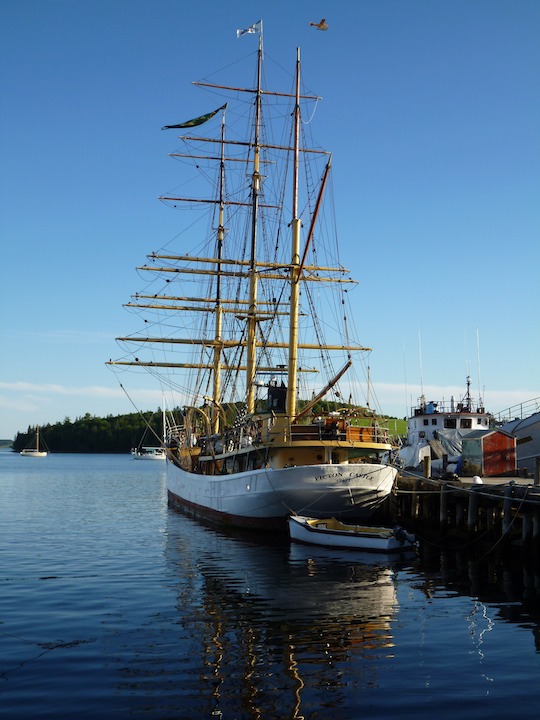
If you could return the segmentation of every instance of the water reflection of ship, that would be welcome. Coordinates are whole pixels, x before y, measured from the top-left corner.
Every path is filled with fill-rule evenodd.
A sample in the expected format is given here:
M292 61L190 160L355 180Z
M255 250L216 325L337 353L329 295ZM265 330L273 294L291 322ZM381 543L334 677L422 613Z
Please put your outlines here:
M167 561L177 568L179 583L178 607L182 612L182 623L191 636L191 644L200 640L200 656L208 674L213 678L216 707L224 712L233 695L242 693L244 706L252 700L261 712L261 698L268 699L267 712L281 714L285 707L287 718L305 714L303 688L308 684L311 701L316 688L333 687L338 696L348 686L342 666L357 661L367 682L375 682L378 662L374 660L375 653L389 654L392 643L391 624L397 608L395 569L388 564L369 564L317 551L309 553L306 549L246 540L245 534L226 533L175 513L169 519ZM185 607L200 608L198 612L183 613ZM269 698L279 691L280 699Z

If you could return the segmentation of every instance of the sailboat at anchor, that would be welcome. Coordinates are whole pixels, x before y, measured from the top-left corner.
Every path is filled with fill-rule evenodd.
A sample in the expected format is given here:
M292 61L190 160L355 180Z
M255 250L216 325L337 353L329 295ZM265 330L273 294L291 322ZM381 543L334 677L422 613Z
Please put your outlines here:
M390 494L398 471L381 460L391 448L387 429L368 419L351 397L361 384L355 374L355 358L369 350L353 340L354 313L347 309L353 281L340 261L337 242L326 245L325 235L336 230L325 205L331 171L331 155L305 138L312 125L302 121L302 112L311 112L320 98L302 90L298 49L292 91L276 93L263 87L263 49L260 31L253 87L200 82L194 84L229 100L216 111L171 127L188 130L180 139L182 147L170 156L195 166L188 196L165 196L159 199L176 207L187 207L199 222L206 217L207 221L192 252L169 248L150 254L148 263L137 269L150 281L127 305L137 314L146 313L144 331L117 339L125 354L108 364L148 370L173 397L167 404L180 410L167 440L169 503L191 514L223 524L260 529L286 528L290 514L366 521ZM249 134L241 136L237 126L244 120ZM188 222L187 235L194 235L194 221ZM201 124L210 131L201 136Z
M43 447L44 443L40 438L40 429L38 425L36 428L35 443L35 447L29 447L25 448L20 451L20 455L26 457L47 457L48 451Z

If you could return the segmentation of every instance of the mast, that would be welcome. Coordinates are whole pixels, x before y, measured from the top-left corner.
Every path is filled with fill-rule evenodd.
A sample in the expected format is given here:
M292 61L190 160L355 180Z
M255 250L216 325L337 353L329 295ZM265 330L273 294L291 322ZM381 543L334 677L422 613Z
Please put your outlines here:
M220 416L219 412L221 389L221 359L222 349L221 345L222 337L223 310L221 300L221 279L223 248L223 242L225 233L224 226L224 205L225 145L225 114L223 111L221 127L221 148L219 190L219 219L217 233L216 301L215 306L215 344L213 352L213 404L211 412L212 422L211 420L212 433L218 433Z
M166 444L167 439L166 432L166 420L165 405L162 397L162 443L164 447Z
M249 306L247 324L246 398L246 408L248 415L255 411L255 388L254 384L256 365L256 339L257 323L256 319L257 305L258 282L256 256L257 244L257 231L260 185L260 142L259 133L260 129L261 99L262 51L262 34L259 38L257 75L257 86L255 100L254 155L252 179L252 214L249 283Z
M466 379L466 383L467 387L465 398L465 408L464 408L467 412L471 412L472 408L471 394L470 393L471 379L469 375L468 375Z
M300 93L300 49L297 47L296 72L296 88L294 118L294 158L293 181L293 198L292 202L293 216L291 223L291 260L290 283L290 315L289 348L287 391L287 415L292 419L296 414L296 403L298 360L298 329L299 307L300 244L300 235L301 221L298 217L298 169L299 147Z
M219 183L210 198L161 196L161 201L213 204L217 211L214 215L214 251L206 257L160 252L148 256L152 262L137 269L157 274L167 282L183 284L183 275L190 282L208 277L214 291L195 295L186 291L177 293L136 294L126 306L154 311L159 316L163 310L191 325L196 332L185 337L170 333L159 337L138 333L116 340L127 344L133 357L111 360L106 364L151 368L192 369L209 371L208 385L195 388L211 405L208 414L209 432L216 435L223 430L225 375L234 372L244 374L246 411L249 415L255 412L255 379L257 371L287 373L285 403L279 408L291 423L298 415L298 379L301 373L317 371L300 363L301 351L362 351L370 348L338 343L327 344L320 338L317 343L300 343L300 283L354 283L343 266L309 264L308 258L331 166L331 154L323 150L301 146L300 128L301 116L300 102L306 100L319 101L320 97L301 94L300 48L296 50L295 87L292 93L273 93L262 88L263 46L259 36L256 79L249 89L199 82L194 84L249 94L254 103L252 118L251 139L247 142L228 139L223 114L220 135L210 138L189 135L179 137L189 143L210 142L217 148L208 155L174 153L181 157L218 161L220 166ZM260 234L263 228L259 215L265 210L282 210L282 198L278 197L277 204L267 204L262 185L265 164L274 162L261 155L266 149L292 154L292 204L290 224L291 234L286 259L277 254L272 258L260 257ZM300 211L299 168L301 153L311 153L329 156L304 244L302 240ZM293 139L285 144L266 144L262 129L263 97L270 96L291 98L293 103ZM133 344L136 348L165 345L184 354L183 345L204 348L204 357L196 361L150 360L133 356ZM233 228L225 228L230 207L242 207L248 214L248 252L228 250L225 241L234 243L238 234L245 241L244 232L227 235ZM244 197L245 181L230 197L226 197L225 174L230 162L247 162L251 164L249 176L249 197ZM227 325L231 315L245 326L238 335L229 335ZM244 287L235 297L227 297L228 278L237 280ZM196 331L203 329L195 315L211 314L209 336ZM286 351L288 365L277 364L274 349ZM279 285L279 291L268 295L261 291L267 282L272 290ZM289 332L283 323L274 322L280 314L288 318ZM325 389L325 393L342 375L341 370ZM234 223L233 215L241 215L232 209L230 221ZM237 389L236 377L231 392Z

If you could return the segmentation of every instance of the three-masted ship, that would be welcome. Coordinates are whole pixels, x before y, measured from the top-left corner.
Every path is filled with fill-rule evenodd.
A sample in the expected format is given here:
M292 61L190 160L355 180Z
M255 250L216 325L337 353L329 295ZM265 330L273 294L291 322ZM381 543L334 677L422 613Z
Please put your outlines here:
M361 421L352 395L362 384L355 374L355 357L369 350L353 340L355 313L349 310L349 291L354 283L340 261L337 240L327 245L324 238L336 230L325 204L331 170L331 154L307 140L318 97L302 90L299 50L289 92L273 92L263 87L263 49L261 32L256 57L256 74L251 88L206 82L193 83L227 102L211 113L168 128L184 129L181 148L171 156L196 168L187 181L188 193L163 195L162 202L191 210L185 235L199 235L193 250L180 252L169 247L151 254L140 272L150 281L127 305L133 312L146 314L144 331L117 339L127 354L110 364L145 369L158 378L163 392L172 393L166 404L179 410L167 440L169 503L197 516L226 524L258 528L284 526L290 514L368 519L392 491L397 470L380 460L392 448L387 431L373 419ZM249 133L241 135L238 127L243 124Z

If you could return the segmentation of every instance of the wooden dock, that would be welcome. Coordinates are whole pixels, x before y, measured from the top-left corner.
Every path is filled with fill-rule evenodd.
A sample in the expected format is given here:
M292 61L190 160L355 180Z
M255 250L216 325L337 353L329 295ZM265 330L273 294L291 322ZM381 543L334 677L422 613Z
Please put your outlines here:
M477 545L483 549L498 546L502 548L519 547L525 552L540 556L540 485L537 479L510 477L483 478L482 484L475 484L472 478L452 479L448 480L409 476L399 476L386 511L388 520L401 525L409 531L430 542L449 547Z

